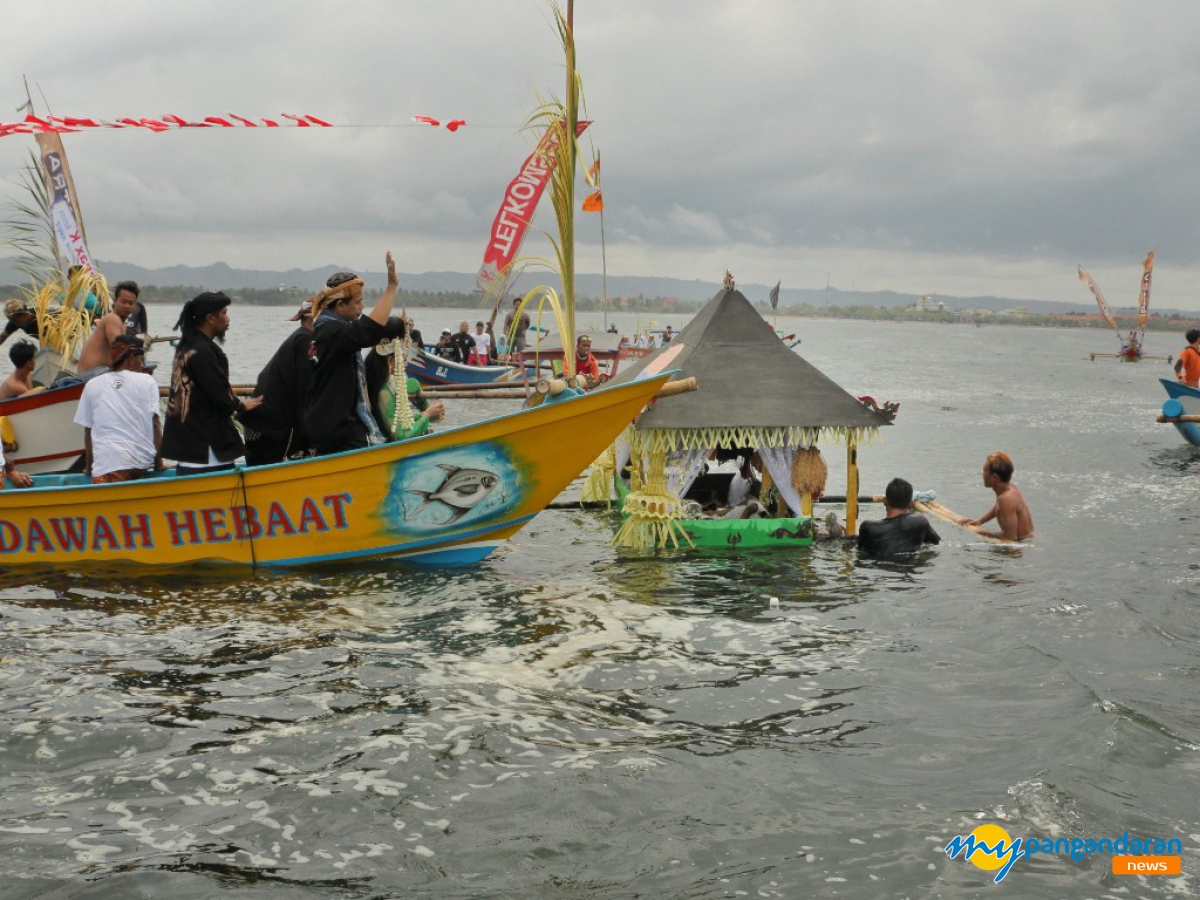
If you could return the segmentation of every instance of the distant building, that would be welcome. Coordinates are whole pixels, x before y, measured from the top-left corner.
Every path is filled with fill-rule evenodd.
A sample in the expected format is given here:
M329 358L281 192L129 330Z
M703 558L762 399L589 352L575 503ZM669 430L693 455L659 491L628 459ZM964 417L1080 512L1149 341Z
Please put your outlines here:
M938 301L934 295L923 295L917 301L914 308L920 312L942 312L946 310L944 302Z

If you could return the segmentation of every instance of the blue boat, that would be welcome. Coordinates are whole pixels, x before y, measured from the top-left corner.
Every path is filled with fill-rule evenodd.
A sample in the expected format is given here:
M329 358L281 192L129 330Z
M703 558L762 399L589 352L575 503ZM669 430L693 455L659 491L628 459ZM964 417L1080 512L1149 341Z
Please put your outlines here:
M422 349L406 366L407 374L424 385L462 385L467 386L505 382L519 383L521 379L520 372L516 367L506 365L492 366L470 366L442 358Z
M1170 422L1189 444L1200 447L1200 424L1189 421L1176 421L1181 416L1200 416L1200 390L1165 379L1160 379L1169 399L1163 403L1161 420Z

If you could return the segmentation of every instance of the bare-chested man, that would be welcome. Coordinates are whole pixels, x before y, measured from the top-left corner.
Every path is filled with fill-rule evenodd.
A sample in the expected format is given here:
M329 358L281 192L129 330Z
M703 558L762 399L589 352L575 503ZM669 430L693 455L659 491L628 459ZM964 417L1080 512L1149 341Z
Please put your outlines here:
M35 389L31 379L33 373L38 346L29 341L21 340L11 348L9 355L15 369L11 375L0 384L0 401L24 395Z
M1024 540L1033 536L1034 528L1030 510L1019 489L1011 481L1015 466L1007 454L997 451L988 456L983 467L983 484L996 493L996 504L979 519L962 519L959 524L979 526L995 518L1000 528L998 533L989 532L994 536L1016 541Z
M76 369L81 375L97 367L108 367L111 356L112 340L126 330L126 320L138 303L137 285L132 283L122 282L117 288L113 303L113 311L102 317L84 346Z

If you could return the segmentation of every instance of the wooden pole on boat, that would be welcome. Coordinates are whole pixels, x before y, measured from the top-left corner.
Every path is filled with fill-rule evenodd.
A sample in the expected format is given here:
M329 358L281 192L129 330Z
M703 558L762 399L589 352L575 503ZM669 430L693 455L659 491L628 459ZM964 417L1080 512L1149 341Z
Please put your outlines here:
M847 536L854 536L857 531L859 476L857 460L857 445L854 437L849 437L847 445L847 477L846 500L846 517L845 526Z

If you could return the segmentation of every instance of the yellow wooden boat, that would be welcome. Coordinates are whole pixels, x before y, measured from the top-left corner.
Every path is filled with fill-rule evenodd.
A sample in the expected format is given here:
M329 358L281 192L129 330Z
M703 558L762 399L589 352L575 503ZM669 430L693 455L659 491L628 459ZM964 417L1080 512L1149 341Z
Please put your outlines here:
M257 566L285 566L393 555L420 564L455 565L479 562L544 508L618 436L668 378L663 374L406 441L307 460L186 477L162 476L124 484L92 485L81 475L36 475L33 489L0 491L0 566L36 564L73 567L88 563L189 564L210 561Z

